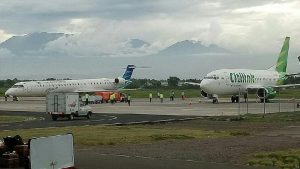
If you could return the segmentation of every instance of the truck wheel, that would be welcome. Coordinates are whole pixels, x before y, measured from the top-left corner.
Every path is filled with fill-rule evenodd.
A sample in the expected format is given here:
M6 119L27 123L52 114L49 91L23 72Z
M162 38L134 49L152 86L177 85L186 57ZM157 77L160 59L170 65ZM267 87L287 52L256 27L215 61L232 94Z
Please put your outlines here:
M86 116L87 119L90 119L91 117L91 112L88 112Z
M69 120L74 120L74 114L70 114L69 116Z
M56 121L58 117L56 115L52 115L52 120L55 121Z

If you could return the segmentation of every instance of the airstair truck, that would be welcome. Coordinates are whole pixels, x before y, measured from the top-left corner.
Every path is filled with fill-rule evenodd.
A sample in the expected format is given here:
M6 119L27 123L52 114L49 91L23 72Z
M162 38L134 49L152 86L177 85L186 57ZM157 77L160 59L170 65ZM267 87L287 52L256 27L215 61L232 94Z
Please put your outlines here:
M51 115L53 121L54 120L55 121L60 117L64 118L65 117L69 118L69 120L73 120L75 116L76 117L85 117L88 119L91 117L92 113L91 107L83 104L80 98L78 93L48 93L46 97L46 112Z

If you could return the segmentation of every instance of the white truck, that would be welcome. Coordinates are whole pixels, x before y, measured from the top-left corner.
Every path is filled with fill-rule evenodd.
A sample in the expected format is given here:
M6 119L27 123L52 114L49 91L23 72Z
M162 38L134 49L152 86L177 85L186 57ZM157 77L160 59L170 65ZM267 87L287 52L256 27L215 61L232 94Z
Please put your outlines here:
M73 120L75 116L76 117L85 117L88 119L91 117L92 113L91 107L83 104L80 98L78 93L48 93L46 97L46 112L51 115L52 119L52 120L56 121L58 117L62 117L62 118L66 117L70 119L68 120Z

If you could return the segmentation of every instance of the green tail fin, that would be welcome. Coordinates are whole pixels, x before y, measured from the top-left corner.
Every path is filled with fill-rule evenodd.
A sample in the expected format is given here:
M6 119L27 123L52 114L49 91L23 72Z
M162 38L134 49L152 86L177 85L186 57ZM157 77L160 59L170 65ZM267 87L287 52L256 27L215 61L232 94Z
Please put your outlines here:
M276 67L276 71L280 73L285 72L286 72L287 64L288 53L289 47L289 43L290 37L286 37L280 53L278 58Z

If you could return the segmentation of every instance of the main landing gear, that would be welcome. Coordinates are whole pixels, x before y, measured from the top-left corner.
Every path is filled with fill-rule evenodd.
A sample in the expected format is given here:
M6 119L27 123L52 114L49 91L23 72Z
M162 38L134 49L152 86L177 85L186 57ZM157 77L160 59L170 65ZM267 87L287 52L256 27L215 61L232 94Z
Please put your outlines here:
M261 103L264 103L264 98L260 98ZM269 103L270 102L268 98L266 98L265 101L267 103Z
M17 96L13 96L13 101L19 101L19 100Z
M232 96L231 95L231 99L232 103L236 102L237 104L239 101L239 96L234 96L236 95Z
M211 99L213 100L213 104L218 103L218 98L213 97L215 98Z

